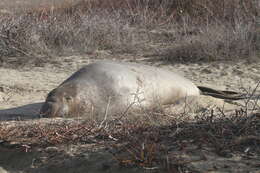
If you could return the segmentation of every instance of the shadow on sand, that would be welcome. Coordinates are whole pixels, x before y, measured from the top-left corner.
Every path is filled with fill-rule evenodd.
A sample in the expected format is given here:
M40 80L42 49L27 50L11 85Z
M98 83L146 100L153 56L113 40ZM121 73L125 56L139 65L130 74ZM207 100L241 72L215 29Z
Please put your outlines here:
M43 103L44 102L40 102L40 103L27 104L27 105L16 107L13 108L0 110L0 121L17 120L25 120L38 118L40 117L39 114L40 109Z

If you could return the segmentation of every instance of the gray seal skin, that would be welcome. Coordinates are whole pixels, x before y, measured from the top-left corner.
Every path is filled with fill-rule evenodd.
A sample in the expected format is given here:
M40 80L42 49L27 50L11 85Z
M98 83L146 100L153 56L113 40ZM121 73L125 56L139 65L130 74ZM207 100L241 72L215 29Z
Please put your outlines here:
M96 113L101 114L111 114L121 113L129 109L133 110L150 109L160 105L172 104L182 98L189 96L196 96L200 95L200 90L189 80L173 72L151 66L133 63L109 61L100 61L85 66L71 76L60 85L49 93L44 104L41 109L40 114L44 117L70 117L83 116Z

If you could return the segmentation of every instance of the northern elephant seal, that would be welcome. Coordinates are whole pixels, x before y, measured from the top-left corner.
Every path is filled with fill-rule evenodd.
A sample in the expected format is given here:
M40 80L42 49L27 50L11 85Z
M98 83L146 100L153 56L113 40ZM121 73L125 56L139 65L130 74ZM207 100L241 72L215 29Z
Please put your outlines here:
M100 61L85 66L71 76L55 89L49 93L43 106L42 106L40 114L44 117L68 117L88 115L91 113L105 114L103 113L119 113L131 108L131 110L149 109L160 105L171 104L182 98L189 96L197 96L201 94L200 88L201 89L214 93L215 90L203 87L199 88L189 80L173 72L151 66L133 63L109 61Z

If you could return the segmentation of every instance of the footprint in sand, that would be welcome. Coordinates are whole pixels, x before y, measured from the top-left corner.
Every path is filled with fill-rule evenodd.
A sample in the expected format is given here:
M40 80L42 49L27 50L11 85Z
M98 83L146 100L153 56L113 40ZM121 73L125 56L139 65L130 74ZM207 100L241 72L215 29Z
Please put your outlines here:
M233 73L237 75L242 75L244 72L242 70L234 69L233 68Z
M207 68L205 68L201 70L202 73L211 74L212 73L211 69Z

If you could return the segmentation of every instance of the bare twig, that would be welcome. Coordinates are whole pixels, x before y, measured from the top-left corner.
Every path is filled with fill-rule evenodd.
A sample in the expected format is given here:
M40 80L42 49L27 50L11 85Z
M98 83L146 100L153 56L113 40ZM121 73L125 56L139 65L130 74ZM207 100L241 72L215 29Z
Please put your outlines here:
M99 128L103 128L103 124L107 121L108 111L110 104L111 100L111 96L108 97L108 102L106 108L103 121L100 123ZM106 125L105 126L106 128Z

